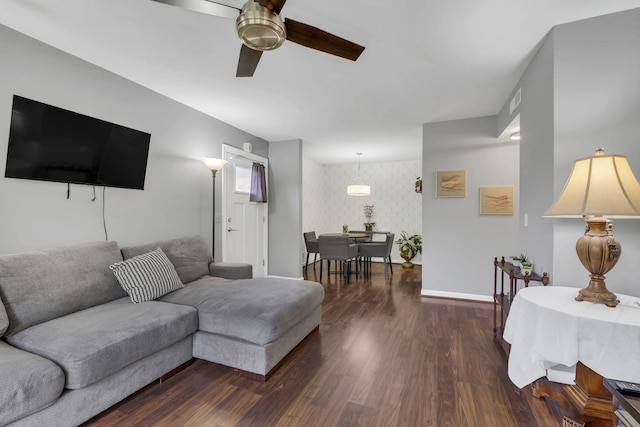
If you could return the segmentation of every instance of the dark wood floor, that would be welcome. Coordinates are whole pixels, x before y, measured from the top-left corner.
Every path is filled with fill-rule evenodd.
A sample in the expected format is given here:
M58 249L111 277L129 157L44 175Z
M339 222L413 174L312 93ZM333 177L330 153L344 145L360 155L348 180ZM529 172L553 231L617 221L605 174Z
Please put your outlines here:
M316 426L320 427L343 426L435 426L439 427L482 426L561 426L561 416L558 406L532 397L528 387L521 391L511 384L506 373L506 360L492 338L492 304L420 297L421 269L404 270L397 264L390 279L385 279L381 264L374 263L372 271L368 276L357 278L353 275L349 284L338 274L324 275L322 283L326 292L321 326L288 356L282 365L266 383L257 382L237 375L232 369L200 360L162 383L153 385L88 422L85 426ZM308 279L317 280L319 272L310 265Z

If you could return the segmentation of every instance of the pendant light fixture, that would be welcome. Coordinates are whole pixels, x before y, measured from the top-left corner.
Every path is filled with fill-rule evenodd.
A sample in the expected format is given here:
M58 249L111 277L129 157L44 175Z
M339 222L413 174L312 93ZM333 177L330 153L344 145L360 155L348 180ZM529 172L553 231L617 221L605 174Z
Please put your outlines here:
M360 172L360 157L363 153L356 153L358 157L358 175L356 179L354 184L347 186L347 194L351 196L369 196L371 192L370 186L361 183Z

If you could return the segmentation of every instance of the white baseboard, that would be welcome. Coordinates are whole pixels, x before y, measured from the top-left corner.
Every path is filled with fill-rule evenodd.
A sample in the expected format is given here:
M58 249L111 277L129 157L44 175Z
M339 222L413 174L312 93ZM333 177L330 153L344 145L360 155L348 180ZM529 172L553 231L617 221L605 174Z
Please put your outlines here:
M421 296L446 298L457 299L477 301L488 302L493 302L493 297L491 296L473 294L453 292L441 291L425 289L423 288L421 291Z

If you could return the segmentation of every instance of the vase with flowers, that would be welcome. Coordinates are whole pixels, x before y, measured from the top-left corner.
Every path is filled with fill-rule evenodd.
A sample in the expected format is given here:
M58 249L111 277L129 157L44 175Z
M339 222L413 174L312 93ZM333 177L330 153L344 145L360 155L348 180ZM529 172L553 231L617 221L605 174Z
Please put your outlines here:
M374 213L374 206L373 204L369 205L365 204L363 208L363 212L366 219L367 219L365 223L363 223L364 226L366 231L372 231L374 226L376 226L376 222L372 222L372 218Z

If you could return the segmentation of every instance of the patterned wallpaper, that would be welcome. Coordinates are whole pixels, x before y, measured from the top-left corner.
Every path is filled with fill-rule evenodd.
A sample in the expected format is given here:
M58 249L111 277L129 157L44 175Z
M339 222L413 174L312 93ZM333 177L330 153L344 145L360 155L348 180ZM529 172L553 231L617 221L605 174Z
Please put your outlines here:
M422 234L422 196L414 191L414 184L417 177L421 175L422 160L398 162L368 163L361 162L361 183L371 185L371 195L364 197L347 196L346 189L349 184L353 184L358 174L357 163L341 165L323 165L304 157L303 164L303 231L314 231L318 234L329 232L341 232L343 224L347 224L351 230L363 230L365 219L362 208L366 204L374 204L374 212L372 222L377 222L376 231L389 231L399 235L401 231L406 231L410 234ZM395 245L392 254L392 262L403 262ZM421 264L421 254L412 261L417 264Z

